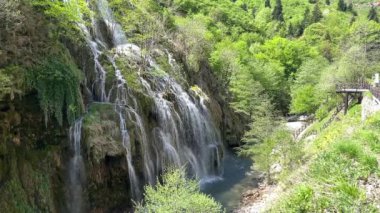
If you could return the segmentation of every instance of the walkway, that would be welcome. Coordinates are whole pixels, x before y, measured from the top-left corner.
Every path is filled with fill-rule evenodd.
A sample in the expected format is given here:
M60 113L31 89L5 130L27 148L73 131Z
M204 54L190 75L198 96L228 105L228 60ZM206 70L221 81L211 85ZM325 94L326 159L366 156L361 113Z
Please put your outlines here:
M359 95L358 98L360 104L364 92L371 92L371 94L377 99L378 103L380 99L380 87L376 87L371 85L365 81L363 80L358 80L357 83L340 83L336 84L336 93L344 94L344 112L346 115L348 108L349 97L355 98L355 95Z

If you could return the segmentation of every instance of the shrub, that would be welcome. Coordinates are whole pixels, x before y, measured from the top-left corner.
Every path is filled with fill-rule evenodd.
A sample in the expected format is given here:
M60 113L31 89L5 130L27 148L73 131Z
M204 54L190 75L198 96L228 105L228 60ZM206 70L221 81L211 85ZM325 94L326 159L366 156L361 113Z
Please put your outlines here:
M170 170L162 176L162 183L159 183L155 186L147 186L145 189L145 204L138 203L136 207L136 212L152 212L159 213L182 212L223 212L222 207L212 198L207 195L200 193L200 190L197 181L187 179L183 170Z
M312 201L313 195L314 194L313 190L310 186L302 185L298 187L289 199L287 203L286 204L287 209L291 212L307 212L311 210L313 205Z

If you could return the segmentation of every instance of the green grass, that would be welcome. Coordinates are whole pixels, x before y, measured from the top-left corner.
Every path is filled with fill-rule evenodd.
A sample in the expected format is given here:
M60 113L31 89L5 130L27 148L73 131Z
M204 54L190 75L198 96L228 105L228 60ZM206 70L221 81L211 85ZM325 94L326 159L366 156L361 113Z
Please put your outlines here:
M376 114L363 124L360 119L360 106L354 106L345 117L342 116L340 121L334 121L327 129L323 130L313 142L309 146L305 146L305 150L309 158L309 162L306 163L307 167L296 180L288 180L287 188L276 204L272 207L271 211L276 212L322 212L327 210L329 212L378 212L373 201L367 198L364 187L361 187L359 183L362 180L367 180L369 176L375 176L379 174L379 167L378 160L380 157L380 135L378 132L380 125L380 113Z

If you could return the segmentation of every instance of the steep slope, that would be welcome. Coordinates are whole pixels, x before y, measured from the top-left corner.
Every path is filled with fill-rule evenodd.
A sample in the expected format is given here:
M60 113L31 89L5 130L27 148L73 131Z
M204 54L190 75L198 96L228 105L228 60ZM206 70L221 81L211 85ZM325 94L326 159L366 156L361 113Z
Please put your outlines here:
M360 104L350 109L347 115L339 114L339 119L336 119L329 127L325 129L312 139L305 139L299 142L303 145L304 156L302 165L280 181L276 186L273 186L264 191L263 198L256 201L239 210L238 212L248 212L252 211L267 212L276 212L280 211L293 212L303 211L307 212L330 211L345 211L378 212L380 206L378 194L380 189L378 184L379 180L379 136L377 131L380 113L370 116L364 123L361 119L362 111Z

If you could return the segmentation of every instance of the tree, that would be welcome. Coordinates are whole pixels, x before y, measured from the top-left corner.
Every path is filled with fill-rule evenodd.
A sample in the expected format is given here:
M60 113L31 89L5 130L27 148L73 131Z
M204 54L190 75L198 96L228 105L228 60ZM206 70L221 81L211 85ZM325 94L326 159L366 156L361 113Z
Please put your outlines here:
M304 85L297 88L293 91L292 92L292 99L291 112L294 113L301 114L305 113L309 114L314 113L317 109L320 103L318 101L315 96L315 89L313 85Z
M246 144L243 147L240 151L240 154L254 158L254 168L258 171L263 172L269 183L272 183L274 180L271 174L271 166L276 163L280 163L283 168L288 168L290 169L296 165L299 161L302 156L302 151L298 143L295 143L289 131L283 125L277 124L270 127L271 131L270 134L261 141L250 145ZM248 131L243 140L246 142L252 137L250 133L254 128L250 128L252 129ZM255 125L252 123L252 127Z
M248 7L246 3L243 3L241 6L241 7L244 11L248 11Z
M331 4L330 0L325 0L326 5L330 5Z
M202 16L196 16L191 19L187 19L181 23L178 27L178 32L176 36L175 42L179 51L185 56L187 65L191 69L196 72L199 71L200 65L202 59L206 58L212 46L212 45L209 39L209 34L205 21L206 17Z
M93 15L91 11L88 6L88 4L85 0L69 1L63 2L65 1L38 0L30 1L35 8L42 9L46 17L49 17L54 35L58 38L62 36L62 35L76 42L78 38L78 33L80 32L79 28L77 24L78 23L86 24L84 17L88 18Z
M349 3L347 7L347 11L348 11L352 12L353 10L353 3L351 3L353 2Z
M284 77L288 79L292 77L292 74L297 72L298 69L302 64L305 59L313 56L314 52L307 46L307 44L302 41L294 41L279 37L275 37L272 39L267 41L260 47L260 51L254 56L258 59L262 60L266 62L273 62L281 65L284 69Z
M356 21L356 17L354 15L351 17L350 24L351 25Z
M271 4L270 0L265 0L265 7L267 8L271 8Z
M136 212L142 213L149 212L165 213L186 212L207 212L216 213L223 212L222 206L212 198L200 192L199 186L197 181L187 179L184 170L174 170L174 169L166 172L162 177L162 182L160 182L155 186L146 185L145 192L145 204L139 203L136 206Z
M313 23L319 22L323 17L322 13L319 7L319 4L315 4L312 14L311 21Z
M272 16L273 19L278 21L282 22L284 21L283 12L283 8L281 0L276 0L276 5L273 11Z
M344 0L339 0L338 5L338 9L339 11L343 11L343 12L347 10L347 6Z
M379 20L376 9L375 7L371 7L371 8L368 15L368 19L376 22L379 22Z
M252 10L252 16L255 17L257 12L258 11L256 7L253 7Z
M308 26L310 25L311 19L310 15L310 11L309 7L307 7L304 12L303 19L300 24L299 31L299 35L302 35L304 31L307 27Z
M231 86L230 90L234 96L234 100L231 104L234 109L238 112L243 113L247 115L252 119L256 116L257 113L261 113L260 109L263 109L259 106L269 99L263 96L264 90L261 84L254 79L252 73L247 70L242 69L236 73L232 77L231 82ZM261 116L266 113L263 113L258 116ZM269 106L264 107L268 108Z
M293 24L291 22L288 27L288 35L292 37L297 36L297 31Z
M324 58L320 56L316 58L305 61L300 68L296 76L296 79L292 85L291 92L292 99L291 108L291 113L300 113L298 114L306 113L310 114L315 112L315 111L321 103L320 95L320 91L317 90L315 85L317 85L319 81L321 74L325 68L329 65L328 61Z

